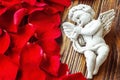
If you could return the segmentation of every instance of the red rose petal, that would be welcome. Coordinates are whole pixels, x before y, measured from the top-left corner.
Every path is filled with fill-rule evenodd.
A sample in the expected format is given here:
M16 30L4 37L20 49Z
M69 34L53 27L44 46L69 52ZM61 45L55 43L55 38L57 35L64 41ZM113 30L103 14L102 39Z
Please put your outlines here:
M8 48L10 43L10 38L8 34L5 30L3 32L2 29L0 29L0 54L4 54L5 52Z
M11 49L12 48L8 49L6 53L4 54L6 55L10 58L12 62L19 65L20 63L20 54L21 50Z
M60 12L63 12L66 6L68 7L70 5L71 1L69 0L47 0L46 4L47 3L49 5L45 10L46 13L53 14Z
M18 65L17 65L13 63L12 62L9 58L3 55L0 55L0 80L15 80L18 68Z
M44 12L48 14L56 14L56 13L64 11L64 6L62 5L57 4L53 4L51 3L50 5L46 7Z
M21 0L2 0L0 1L2 5L9 7L15 5L15 4L19 4Z
M27 64L31 64L34 65L39 66L40 63L43 56L43 52L41 48L38 44L34 44L30 43L26 45L25 46L22 50L21 55L21 64L23 65Z
M5 12L7 12L5 11L9 8L4 7L0 7L0 16Z
M33 12L45 10L44 9L43 7L36 8L32 7L34 8L29 9L29 14L32 14Z
M74 74L69 74L69 75L64 77L62 80L86 80L86 78L81 74L83 73L76 73Z
M22 1L27 3L31 5L34 5L35 4L37 0L22 0Z
M59 38L61 36L61 32L60 28L54 28L53 30L45 32L41 37L43 38L40 38L40 34L38 32L37 37L39 40L44 40L55 39Z
M60 18L59 14L56 14L52 16L49 15L44 13L45 12L37 11L33 13L32 13L29 18L29 22L32 23L32 24L37 26L37 31L36 29L37 35L36 37L40 39L38 40L54 39L58 38L61 34L60 27L59 29L60 22Z
M33 6L28 3L25 3L24 0L22 4L21 4L24 9L25 7L28 11L28 14L31 14L36 11L41 11L45 8L46 4L44 3L37 3Z
M11 8L9 9L5 12L3 12L5 13L0 16L0 26L3 30L4 29L9 32L17 32L17 25L16 27L13 23L13 17L15 10L16 9Z
M36 2L35 6L39 7L43 7L47 5L46 3L42 2Z
M14 15L14 24L18 26L20 23L23 17L27 14L28 10L25 8L20 8L22 9L17 10Z
M48 56L57 55L59 56L60 54L60 47L57 42L53 39L50 40L50 39L46 40L43 40L39 41L40 46L44 49L43 50Z
M54 76L58 76L58 72L60 65L60 57L58 56L54 56L48 57L47 55L46 59L43 60L40 67L48 73L54 75Z
M58 74L59 77L62 77L69 74L69 70L67 64L65 64L61 63L60 66Z
M48 0L46 1L51 2L63 5L68 7L69 6L70 6L71 1L69 0Z
M39 69L40 68L35 66L29 65L27 65L22 68L22 73L21 80L47 80L45 79L46 77L46 76L45 72Z
M30 13L29 22L30 23L37 26L37 32L40 36L41 35L46 32L48 31L52 31L51 32L55 29L55 30L59 28L60 22L60 15L58 14L54 15L50 15L45 13L41 11L37 11L33 12L31 15ZM54 32L55 32L55 31L54 30ZM53 32L53 34L54 34L54 33Z
M23 48L23 47L34 33L35 29L35 27L33 25L29 24L23 27L20 27L17 34L11 33L10 32L11 42L11 46L16 49L20 49Z
M0 36L1 36L3 32L1 28L0 29Z
M55 77L52 75L47 74L47 79L45 80L63 80L63 77L67 75L68 75L68 70L69 72L68 67L66 64L63 64L61 63L59 68L58 75L59 76Z

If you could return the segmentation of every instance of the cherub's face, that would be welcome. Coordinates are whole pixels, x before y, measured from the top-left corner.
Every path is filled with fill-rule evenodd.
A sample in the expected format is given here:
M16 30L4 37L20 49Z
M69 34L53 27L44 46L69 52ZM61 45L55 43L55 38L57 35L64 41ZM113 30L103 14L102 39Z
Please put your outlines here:
M91 21L94 15L94 11L90 6L82 4L75 6L74 7L70 9L68 16L68 18L77 23L77 24L81 24L84 25L88 23L90 21Z
M76 11L73 13L73 15L71 19L75 22L78 24L76 25L82 24L80 25L85 25L86 24L92 20L92 16L88 13L84 11L80 10Z

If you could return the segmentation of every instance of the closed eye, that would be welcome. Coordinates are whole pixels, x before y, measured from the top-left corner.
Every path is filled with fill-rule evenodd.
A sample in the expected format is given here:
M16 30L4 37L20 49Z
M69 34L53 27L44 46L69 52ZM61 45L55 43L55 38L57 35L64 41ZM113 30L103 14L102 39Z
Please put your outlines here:
M85 8L84 6L83 8Z
M76 18L79 19L79 17Z
M81 20L78 22L81 23Z

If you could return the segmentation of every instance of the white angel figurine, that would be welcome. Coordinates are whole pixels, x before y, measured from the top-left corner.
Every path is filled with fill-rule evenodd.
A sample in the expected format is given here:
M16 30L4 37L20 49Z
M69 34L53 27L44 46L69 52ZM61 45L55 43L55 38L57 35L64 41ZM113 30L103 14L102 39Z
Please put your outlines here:
M99 68L103 63L106 59L108 55L109 51L109 47L105 42L104 37L110 30L112 22L115 16L115 13L113 9L110 10L100 14L97 20L94 20L93 18L95 13L93 9L89 6L84 4L80 4L78 5L73 7L69 10L68 17L71 20L77 24L74 24L69 22L65 22L62 24L64 32L68 38L72 41L73 47L77 52L82 53L83 53L86 59L87 66L87 70L88 72L87 77L88 79L92 79L93 75L96 75L99 69Z

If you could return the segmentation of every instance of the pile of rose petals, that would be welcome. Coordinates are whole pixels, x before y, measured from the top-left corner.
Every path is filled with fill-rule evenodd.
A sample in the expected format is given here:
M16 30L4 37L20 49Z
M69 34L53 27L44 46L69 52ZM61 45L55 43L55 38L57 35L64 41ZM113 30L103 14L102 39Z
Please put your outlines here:
M56 40L61 36L61 32L59 27L61 22L60 17L60 13L64 11L64 8L69 6L70 4L70 0L0 0L0 80L85 80L81 73L71 74L69 74L69 72L68 68L66 64L60 63L60 46Z

